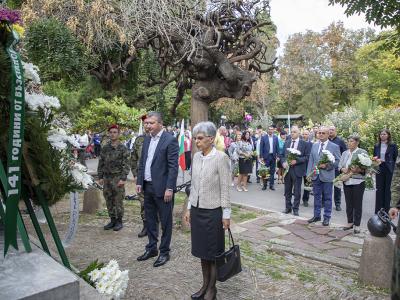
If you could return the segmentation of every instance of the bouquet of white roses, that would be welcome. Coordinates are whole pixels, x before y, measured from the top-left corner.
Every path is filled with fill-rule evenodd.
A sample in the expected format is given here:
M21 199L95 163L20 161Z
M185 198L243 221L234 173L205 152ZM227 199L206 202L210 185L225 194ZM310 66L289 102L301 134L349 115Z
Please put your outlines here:
M112 260L105 266L100 269L96 269L92 271L88 274L90 280L93 284L98 292L111 296L114 299L119 299L124 296L128 283L129 278L128 274L129 270L121 271L119 268L118 262L116 260Z

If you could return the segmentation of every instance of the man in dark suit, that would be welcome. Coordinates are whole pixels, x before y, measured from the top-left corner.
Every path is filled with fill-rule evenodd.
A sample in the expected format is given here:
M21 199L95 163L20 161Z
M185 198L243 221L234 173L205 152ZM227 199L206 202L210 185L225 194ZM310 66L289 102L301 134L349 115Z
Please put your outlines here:
M278 155L279 149L279 144L278 137L274 134L274 130L275 130L273 126L269 126L267 134L262 137L260 144L260 159L270 171L270 178L269 182L271 190L275 190L274 185L274 178L276 166L276 160ZM261 190L267 190L267 184L266 182Z
M293 209L293 215L298 216L301 194L302 177L306 175L307 163L310 151L311 150L308 145L304 140L300 139L300 129L296 126L292 126L291 131L291 139L285 142L285 149L284 156L281 158L283 167L289 169L284 179L285 185L285 197L286 207L284 213L288 214L292 212ZM289 148L295 149L301 152L295 160L288 161ZM292 205L292 196L294 190L294 201Z
M161 253L154 264L154 267L163 266L169 259L169 255L172 232L172 218L174 195L178 172L178 160L179 148L178 143L174 136L163 130L163 121L160 113L152 112L147 115L145 123L150 135L146 136L143 145L137 177L137 193L144 191L144 205L147 229L148 241L145 253L137 258L138 261L143 261L158 255L157 245L158 239L158 216L160 220L162 231L161 241L159 249Z
M310 131L306 129L305 129L302 134L303 142L304 140L307 145L307 150L310 154L313 143L310 140ZM309 199L310 191L304 188L303 191L303 195L302 199L304 207L308 207L308 203ZM304 186L306 183L308 174L307 173L304 177L303 175L303 180ZM308 157L307 159L306 166L308 165Z

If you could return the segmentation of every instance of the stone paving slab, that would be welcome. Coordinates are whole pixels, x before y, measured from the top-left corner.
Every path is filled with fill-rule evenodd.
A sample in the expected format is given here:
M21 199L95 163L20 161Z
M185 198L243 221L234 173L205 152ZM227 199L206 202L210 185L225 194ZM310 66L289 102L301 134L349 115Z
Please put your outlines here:
M364 235L362 234L356 236L350 231L343 231L341 226L337 224L328 227L322 226L321 222L310 224L304 219L295 217L277 212L265 215L254 220L248 221L244 224L239 225L249 230L241 232L240 236L246 240L251 239L255 243L259 245L265 244L280 246L292 249L293 252L311 257L317 257L322 254L324 261L336 261L337 264L342 264L347 268L354 268L354 264L358 264Z

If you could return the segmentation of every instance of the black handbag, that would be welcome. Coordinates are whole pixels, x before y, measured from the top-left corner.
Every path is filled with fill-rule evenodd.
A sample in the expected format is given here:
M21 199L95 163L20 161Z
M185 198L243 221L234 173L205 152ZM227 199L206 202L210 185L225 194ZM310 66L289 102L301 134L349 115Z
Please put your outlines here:
M232 234L230 229L228 229L230 239L228 241L232 241L232 245L229 250L217 256L216 256L217 278L218 281L223 282L234 276L242 271L241 263L240 250L239 245L235 245Z

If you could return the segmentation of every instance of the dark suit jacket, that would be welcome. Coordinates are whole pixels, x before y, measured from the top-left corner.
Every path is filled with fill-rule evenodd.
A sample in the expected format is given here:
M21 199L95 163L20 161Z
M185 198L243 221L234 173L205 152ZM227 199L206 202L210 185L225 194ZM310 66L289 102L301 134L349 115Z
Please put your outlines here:
M269 137L267 133L266 135L262 136L260 143L260 157L264 159L267 159L270 152L270 150ZM279 153L279 144L278 137L275 135L273 135L273 149L272 153L274 157L275 159Z
M294 169L294 170L297 177L301 177L306 176L307 166L308 159L310 154L311 148L309 144L303 140L300 139L298 145L297 150L301 151L301 155L296 159L297 163L293 166L290 167ZM286 150L291 147L291 142L290 140L285 142L285 153L283 158L282 159L282 163L286 161L290 166L290 162L287 162L287 160L289 152Z
M390 143L385 154L385 163L392 174L394 171L396 161L398 154L398 148L396 144L392 143ZM374 145L374 147L373 156L376 157L381 158L381 143Z
M179 148L178 143L174 136L164 131L161 136L159 142L155 151L151 166L151 175L153 187L157 197L163 197L167 189L171 189L176 192L176 184L178 172L178 164ZM144 179L145 166L148 155L149 146L151 140L151 136L146 136L143 145L142 153L139 165L137 180L137 184L143 187Z

